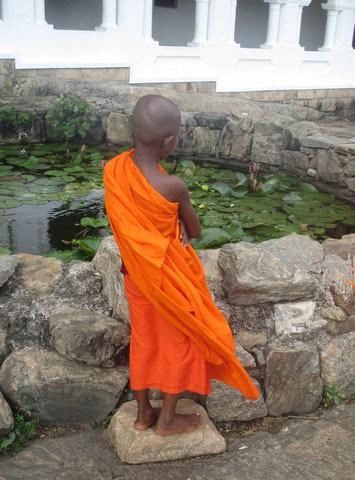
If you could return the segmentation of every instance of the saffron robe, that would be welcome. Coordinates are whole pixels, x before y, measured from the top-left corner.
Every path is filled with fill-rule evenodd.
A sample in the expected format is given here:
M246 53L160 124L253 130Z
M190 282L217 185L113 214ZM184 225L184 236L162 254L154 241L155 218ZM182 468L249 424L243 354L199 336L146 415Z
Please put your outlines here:
M168 200L151 186L133 160L134 148L111 159L106 165L104 171L105 205L110 224L132 286L149 302L163 319L192 341L201 353L207 365L209 377L217 379L239 390L251 401L259 398L260 392L236 356L234 339L229 324L224 316L214 303L206 282L202 263L191 245L185 246L181 243L178 218L179 204ZM140 343L149 342L150 338L141 338ZM184 368L188 376L188 368L185 364ZM180 369L181 365L175 364L175 368ZM160 165L161 174L165 173Z

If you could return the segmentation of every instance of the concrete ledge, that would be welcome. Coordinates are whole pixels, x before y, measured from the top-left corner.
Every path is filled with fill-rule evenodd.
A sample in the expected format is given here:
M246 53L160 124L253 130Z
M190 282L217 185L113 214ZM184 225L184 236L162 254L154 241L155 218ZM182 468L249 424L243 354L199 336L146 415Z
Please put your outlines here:
M226 443L224 438L219 434L203 407L191 400L185 399L179 399L177 407L177 413L189 414L200 413L203 421L202 426L190 433L165 436L158 436L151 428L143 432L134 429L133 424L136 417L137 409L136 401L128 402L122 405L112 418L109 425L103 434L104 438L113 446L122 461L131 464L139 464L149 462L158 462L222 453L226 450ZM154 407L161 407L161 401L151 401Z

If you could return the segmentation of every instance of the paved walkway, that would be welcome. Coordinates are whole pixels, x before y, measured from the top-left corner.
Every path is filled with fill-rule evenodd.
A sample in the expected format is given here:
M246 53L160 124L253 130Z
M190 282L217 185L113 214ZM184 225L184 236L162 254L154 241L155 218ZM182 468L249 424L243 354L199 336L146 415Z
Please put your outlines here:
M0 480L189 480L344 480L355 480L355 403L340 406L327 412L318 420L289 420L278 433L258 432L247 437L231 436L226 454L210 457L203 457L182 461L132 466L121 463L113 450L101 436L102 428L58 438L48 438L36 440L24 450L13 457L0 461Z

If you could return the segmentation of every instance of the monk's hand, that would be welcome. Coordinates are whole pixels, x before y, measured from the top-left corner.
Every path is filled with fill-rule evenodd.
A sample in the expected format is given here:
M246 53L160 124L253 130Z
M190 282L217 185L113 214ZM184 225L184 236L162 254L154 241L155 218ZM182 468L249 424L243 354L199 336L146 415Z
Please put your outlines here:
M179 220L180 228L180 240L184 246L187 246L189 242L189 238L187 232L187 230L185 224L182 219Z

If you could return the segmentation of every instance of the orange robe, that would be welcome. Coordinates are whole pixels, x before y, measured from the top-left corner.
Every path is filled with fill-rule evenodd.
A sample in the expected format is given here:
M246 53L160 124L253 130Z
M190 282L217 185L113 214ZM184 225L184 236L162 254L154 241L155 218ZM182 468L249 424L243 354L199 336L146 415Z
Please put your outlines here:
M191 245L184 247L179 238L178 203L169 201L151 186L133 160L134 148L115 157L106 164L104 171L105 203L110 224L128 274L125 283L131 316L134 320L133 338L134 346L130 361L132 374L131 385L134 390L142 381L149 388L156 387L168 393L178 393L186 389L204 393L210 393L209 379L214 378L220 380L242 392L249 400L259 399L260 392L236 356L233 336L227 320L216 306L206 283L203 265ZM157 329L139 329L139 317L143 318L142 325L147 325L152 315L157 319ZM145 356L147 363L138 363L136 369L134 352L140 349L150 353ZM160 351L152 369L148 358L154 358L154 351L150 347L150 342L160 348L164 345L164 354ZM173 376L169 376L170 364L176 372ZM139 309L145 298L147 308ZM190 352L187 361L181 352ZM151 378L147 378L147 370L153 371ZM162 389L154 383L160 381ZM172 391L163 389L164 385ZM138 382L133 386L134 378Z

